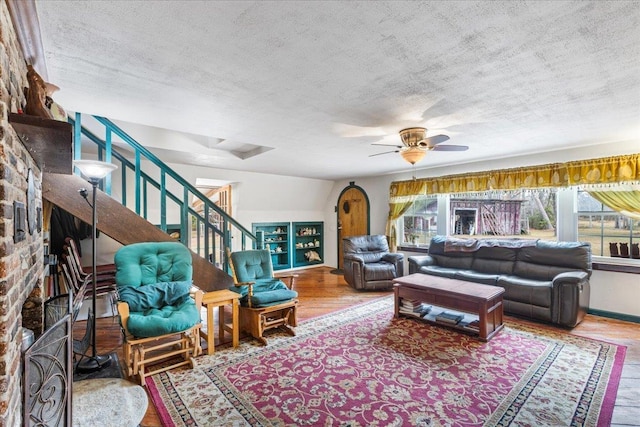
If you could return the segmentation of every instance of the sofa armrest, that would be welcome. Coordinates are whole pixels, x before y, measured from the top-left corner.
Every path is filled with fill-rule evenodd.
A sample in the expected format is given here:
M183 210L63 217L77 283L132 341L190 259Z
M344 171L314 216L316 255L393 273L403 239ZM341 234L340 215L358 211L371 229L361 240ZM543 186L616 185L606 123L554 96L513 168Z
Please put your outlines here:
M572 283L577 284L585 280L589 277L588 273L581 271L570 271L572 272L567 272L559 274L555 276L552 282L554 287L558 286L561 284L570 284Z
M437 265L436 261L432 256L428 255L421 256L412 256L408 257L409 273L410 274L416 273L420 271L420 267L433 265Z
M552 283L552 322L567 327L572 328L581 322L589 309L590 292L589 273L582 271L564 272L554 277Z

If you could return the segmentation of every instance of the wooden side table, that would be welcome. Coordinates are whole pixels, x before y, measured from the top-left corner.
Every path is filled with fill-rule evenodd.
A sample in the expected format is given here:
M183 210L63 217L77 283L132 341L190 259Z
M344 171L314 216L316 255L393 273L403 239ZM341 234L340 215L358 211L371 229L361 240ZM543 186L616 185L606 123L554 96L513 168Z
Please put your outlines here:
M218 313L219 321L219 336L222 341L225 331L232 333L232 343L233 347L237 347L239 343L239 302L240 294L229 290L221 290L204 293L202 303L207 309L207 329L206 333L201 330L200 335L207 339L207 354L211 355L215 352L214 341L214 320L213 311L215 307L219 307ZM232 320L231 327L225 323L224 305L232 305Z

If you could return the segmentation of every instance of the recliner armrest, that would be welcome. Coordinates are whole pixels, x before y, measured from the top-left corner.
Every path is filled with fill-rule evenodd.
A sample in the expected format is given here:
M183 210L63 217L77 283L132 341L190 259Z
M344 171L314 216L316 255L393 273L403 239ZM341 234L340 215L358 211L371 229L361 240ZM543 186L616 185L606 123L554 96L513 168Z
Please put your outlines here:
M344 254L344 260L347 261L347 260L359 263L360 264L364 264L364 259L362 256L354 254Z
M404 255L400 253L386 253L382 258L382 260L391 263L396 263L403 260L404 259Z

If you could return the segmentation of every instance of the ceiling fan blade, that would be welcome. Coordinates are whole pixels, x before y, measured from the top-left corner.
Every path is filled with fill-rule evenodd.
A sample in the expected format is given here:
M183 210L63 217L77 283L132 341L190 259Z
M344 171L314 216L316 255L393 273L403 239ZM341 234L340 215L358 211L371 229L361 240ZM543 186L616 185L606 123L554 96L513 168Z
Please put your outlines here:
M382 146L391 147L402 148L402 146L397 145L385 144L373 143L370 145Z
M458 145L440 145L429 148L434 151L465 151L469 149L469 147L468 146Z
M450 139L450 137L446 135L441 134L430 137L428 137L422 140L419 144L422 146L426 145L427 146L432 147L437 145Z
M398 150L392 150L394 151L390 151L369 155L369 157L372 157L387 154L393 153L397 153L400 151Z

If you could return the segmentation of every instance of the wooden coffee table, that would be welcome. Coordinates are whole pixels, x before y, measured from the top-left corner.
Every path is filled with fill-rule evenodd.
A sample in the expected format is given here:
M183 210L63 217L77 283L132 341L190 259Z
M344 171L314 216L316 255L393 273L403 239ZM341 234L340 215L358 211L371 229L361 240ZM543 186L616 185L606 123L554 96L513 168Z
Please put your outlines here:
M400 308L403 298L422 302L432 306L431 311L424 317L416 317L427 322L454 328L472 334L484 341L488 341L503 328L503 298L504 288L419 273L409 275L394 279L395 307L395 317L401 316ZM435 316L445 310L465 313L465 319L458 324L441 323L435 320ZM477 329L465 325L472 320L478 320ZM417 316L405 315L412 318Z

